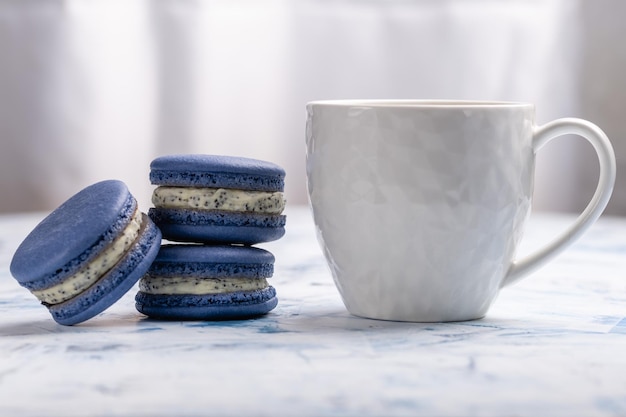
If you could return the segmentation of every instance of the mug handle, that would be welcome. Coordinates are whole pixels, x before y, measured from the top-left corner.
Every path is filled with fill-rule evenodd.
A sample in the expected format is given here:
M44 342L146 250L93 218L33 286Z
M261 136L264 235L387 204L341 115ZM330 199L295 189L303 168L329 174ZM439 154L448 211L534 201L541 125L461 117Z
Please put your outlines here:
M533 149L535 153L547 143L556 137L568 134L578 135L590 142L598 155L600 171L597 187L591 200L572 226L549 244L543 248L519 260L514 261L502 282L501 287L507 286L516 282L528 274L546 263L577 240L600 216L607 204L612 194L616 176L616 163L614 151L608 138L602 130L594 124L585 120L574 118L565 118L555 120L544 125L535 127L533 138Z

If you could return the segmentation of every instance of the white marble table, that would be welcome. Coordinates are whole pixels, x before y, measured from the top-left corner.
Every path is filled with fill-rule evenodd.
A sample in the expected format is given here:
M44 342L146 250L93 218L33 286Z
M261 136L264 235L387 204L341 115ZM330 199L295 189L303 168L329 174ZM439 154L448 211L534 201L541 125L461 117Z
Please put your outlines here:
M626 416L626 219L604 218L578 243L546 267L502 293L485 319L479 321L442 324L417 324L375 321L352 317L345 311L317 244L308 210L302 207L288 210L288 231L283 240L262 246L276 254L275 274L271 280L280 298L278 307L266 317L247 321L219 322L163 322L146 319L134 310L134 290L100 316L73 328L56 325L43 307L11 278L8 267L13 251L42 215L0 216L0 415L75 416L235 416L244 415L291 416L386 416L401 415L450 416ZM567 225L572 218L554 215L534 215L527 233L525 248L536 246Z

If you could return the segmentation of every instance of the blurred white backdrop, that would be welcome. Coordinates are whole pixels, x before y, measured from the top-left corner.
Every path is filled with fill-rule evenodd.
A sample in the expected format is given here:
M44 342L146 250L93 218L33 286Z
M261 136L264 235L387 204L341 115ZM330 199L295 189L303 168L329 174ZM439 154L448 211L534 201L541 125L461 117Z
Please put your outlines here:
M145 209L150 206L149 161L165 153L210 153L240 155L277 162L287 170L286 193L290 204L306 203L304 156L305 103L315 99L354 98L474 99L528 101L536 103L538 123L565 116L583 117L600 124L611 138L618 154L618 176L626 156L626 127L622 122L626 99L626 45L621 17L626 15L626 3L614 0L281 0L0 0L0 212L50 210L85 186L102 179L115 178L125 181ZM535 197L535 210L581 211L597 183L597 160L590 146L580 139L564 138L548 145L538 156ZM626 194L618 178L616 191L607 213L626 215Z

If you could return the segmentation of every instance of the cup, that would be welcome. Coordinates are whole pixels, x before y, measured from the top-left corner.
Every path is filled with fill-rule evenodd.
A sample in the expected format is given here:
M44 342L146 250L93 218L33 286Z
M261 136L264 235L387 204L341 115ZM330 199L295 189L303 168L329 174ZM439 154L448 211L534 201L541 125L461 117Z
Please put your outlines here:
M307 106L306 141L307 148L306 163L308 193L320 244L346 308L354 315L368 318L399 321L436 322L472 320L484 317L501 288L514 283L551 259L581 236L600 216L612 193L616 172L615 156L608 138L597 126L585 120L570 118L559 119L541 126L535 125L534 105L525 103L453 101L372 100L311 101ZM592 144L599 158L600 174L596 191L586 208L567 230L544 247L522 259L515 257L531 207L536 152L551 139L566 134L580 135Z

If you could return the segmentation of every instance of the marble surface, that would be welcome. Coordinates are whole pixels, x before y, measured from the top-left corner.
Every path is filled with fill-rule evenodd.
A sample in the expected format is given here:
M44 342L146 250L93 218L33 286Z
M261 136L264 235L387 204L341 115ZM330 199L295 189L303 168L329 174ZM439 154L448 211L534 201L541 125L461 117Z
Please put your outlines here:
M280 304L270 315L256 320L225 322L161 322L145 318L134 310L134 290L103 314L79 326L65 327L56 324L34 297L12 280L8 267L14 249L42 216L38 214L0 216L0 415L92 416L236 416L243 415L294 416L377 416L381 415L468 416L609 416L626 415L626 219L602 218L585 237L550 264L501 294L484 320L442 324L397 323L355 318L346 312L319 249L309 211L298 207L288 209L287 235L280 241L260 246L276 254L275 275L270 281L277 290ZM573 221L569 216L538 214L531 217L522 252L541 244Z

